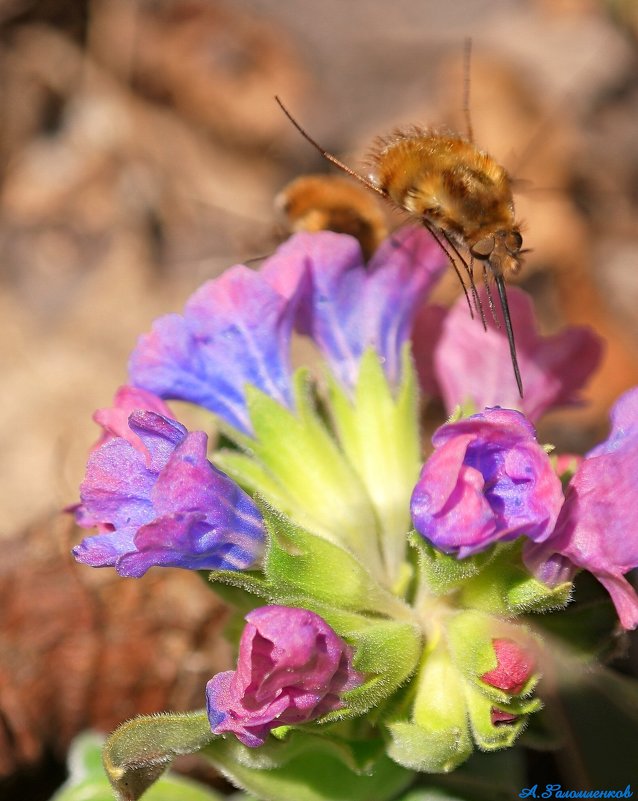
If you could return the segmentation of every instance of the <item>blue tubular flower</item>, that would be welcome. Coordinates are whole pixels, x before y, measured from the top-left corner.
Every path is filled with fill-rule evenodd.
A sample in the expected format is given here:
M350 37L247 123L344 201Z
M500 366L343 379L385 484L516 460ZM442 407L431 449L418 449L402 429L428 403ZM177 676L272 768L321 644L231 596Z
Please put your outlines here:
M151 332L140 339L129 363L131 383L167 399L179 399L202 405L242 432L251 434L251 427L246 408L244 390L246 384L252 384L285 406L292 407L288 353L291 332L304 274L303 263L291 264L289 294L283 297L261 274L242 266L235 266L218 278L203 285L188 301L183 315L171 314L156 321Z
M317 234L298 234L281 248L278 255L265 265L263 272L282 293L290 295L299 280L295 272L289 272L296 262L306 261L312 285L299 309L297 329L312 337L322 350L334 374L346 389L354 387L359 373L360 360L366 349L372 347L379 356L388 380L395 385L399 382L402 346L409 339L414 316L419 305L445 268L446 260L440 248L422 227L409 227L401 230L385 241L368 264L364 263L359 245L353 238L329 232Z
M114 566L120 575L140 577L153 565L172 566L193 569L243 569L252 566L262 553L264 530L260 512L250 498L228 477L206 460L207 436L202 432L188 433L181 424L150 411L134 411L129 418L129 426L143 446L144 452L121 437L113 438L95 450L90 456L85 480L81 487L81 504L77 511L78 523L85 527L97 526L101 534L87 538L73 550L76 560L95 567Z

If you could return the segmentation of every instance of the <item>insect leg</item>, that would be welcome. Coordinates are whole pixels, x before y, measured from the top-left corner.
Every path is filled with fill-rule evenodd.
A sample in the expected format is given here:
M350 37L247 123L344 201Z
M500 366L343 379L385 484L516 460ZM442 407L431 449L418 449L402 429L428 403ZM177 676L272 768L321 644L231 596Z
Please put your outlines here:
M487 331L486 319L481 301L477 291L472 270L463 256L447 233L441 229L441 234L445 239L447 243L454 252L464 268L469 280L473 301L478 314L480 317L484 330Z
M424 226L433 237L447 257L457 276L464 293L470 314L472 319L474 318L474 314L468 291L460 271L453 256L446 246L443 243L442 239L438 234L438 230L433 226L424 218L421 219Z

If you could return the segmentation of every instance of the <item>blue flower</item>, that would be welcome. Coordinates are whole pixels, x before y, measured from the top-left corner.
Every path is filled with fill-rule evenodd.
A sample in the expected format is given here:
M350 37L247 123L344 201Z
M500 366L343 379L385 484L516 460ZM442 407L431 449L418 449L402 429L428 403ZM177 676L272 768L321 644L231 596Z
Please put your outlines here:
M286 273L296 261L305 260L310 277L297 317L297 329L311 337L320 348L332 371L344 387L350 389L356 385L361 357L367 348L373 348L378 355L388 379L395 386L400 380L401 350L410 337L413 321L418 307L446 267L446 258L431 236L421 227L406 227L385 240L369 263L365 264L358 242L351 237L330 232L296 235L280 249L282 260L263 266L269 277L276 269L280 287L295 287L297 279L294 272L286 282Z
M239 265L203 285L188 301L183 315L171 314L157 320L150 333L141 337L129 363L130 382L134 385L151 391L162 398L183 400L202 405L242 432L251 434L251 426L245 402L245 384L252 384L286 406L292 407L289 358L289 343L304 272L302 264L293 265L297 283L288 297L281 295L260 273Z

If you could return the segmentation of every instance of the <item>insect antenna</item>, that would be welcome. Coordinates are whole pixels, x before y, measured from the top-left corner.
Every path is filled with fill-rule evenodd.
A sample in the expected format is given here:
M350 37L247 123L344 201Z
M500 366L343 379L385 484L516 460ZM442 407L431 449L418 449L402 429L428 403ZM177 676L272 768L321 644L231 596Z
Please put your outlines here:
M498 273L494 273L494 278L497 288L502 312L504 317L505 327L510 353L513 368L520 397L523 398L523 388L521 376L517 358L515 342L504 279L502 275Z
M342 162L335 156L324 149L308 134L287 109L279 97L275 96L276 101L286 116L303 137L328 161L350 176L354 178L368 188L381 196L385 199L389 199L387 193L370 181L352 169Z
M463 64L463 111L465 119L467 139L472 143L474 142L473 129L471 120L470 103L470 76L472 52L472 39L468 36L464 41Z

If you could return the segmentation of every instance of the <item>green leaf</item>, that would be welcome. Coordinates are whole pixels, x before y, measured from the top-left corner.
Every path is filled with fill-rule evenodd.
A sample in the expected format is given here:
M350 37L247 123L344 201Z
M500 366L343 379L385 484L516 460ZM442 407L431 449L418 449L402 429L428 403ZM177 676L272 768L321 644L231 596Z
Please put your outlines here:
M453 659L459 671L485 695L498 704L507 704L511 702L511 694L480 681L481 676L497 667L497 659L493 644L493 639L507 639L519 644L521 648L531 651L541 644L522 623L506 621L476 610L462 610L450 616L447 626L447 639ZM539 673L531 675L516 695L527 695L532 692L539 679Z
M396 765L383 754L367 763L365 772L357 772L349 768L331 742L325 738L316 737L304 738L298 736L294 745L294 749L290 749L285 760L281 759L277 765L269 767L262 761L266 756L261 749L247 749L234 738L214 740L203 752L213 763L233 784L254 795L261 801L386 801L393 798L412 781L413 774Z
M113 801L113 789L105 772L102 761L103 736L91 733L85 733L77 738L72 745L68 758L69 778L61 788L56 792L50 801ZM224 801L219 794L195 782L179 776L169 774L160 778L144 795L144 801Z
M151 716L141 716L121 725L106 741L103 753L104 767L118 798L124 801L135 801L155 782L176 756L198 752L213 739L206 711L190 713L162 714Z
M346 695L347 706L362 713L372 707L379 706L383 700L390 696L411 677L415 670L422 651L422 635L418 628L410 624L393 622L378 622L366 631L350 635L355 648L354 668L375 677Z

